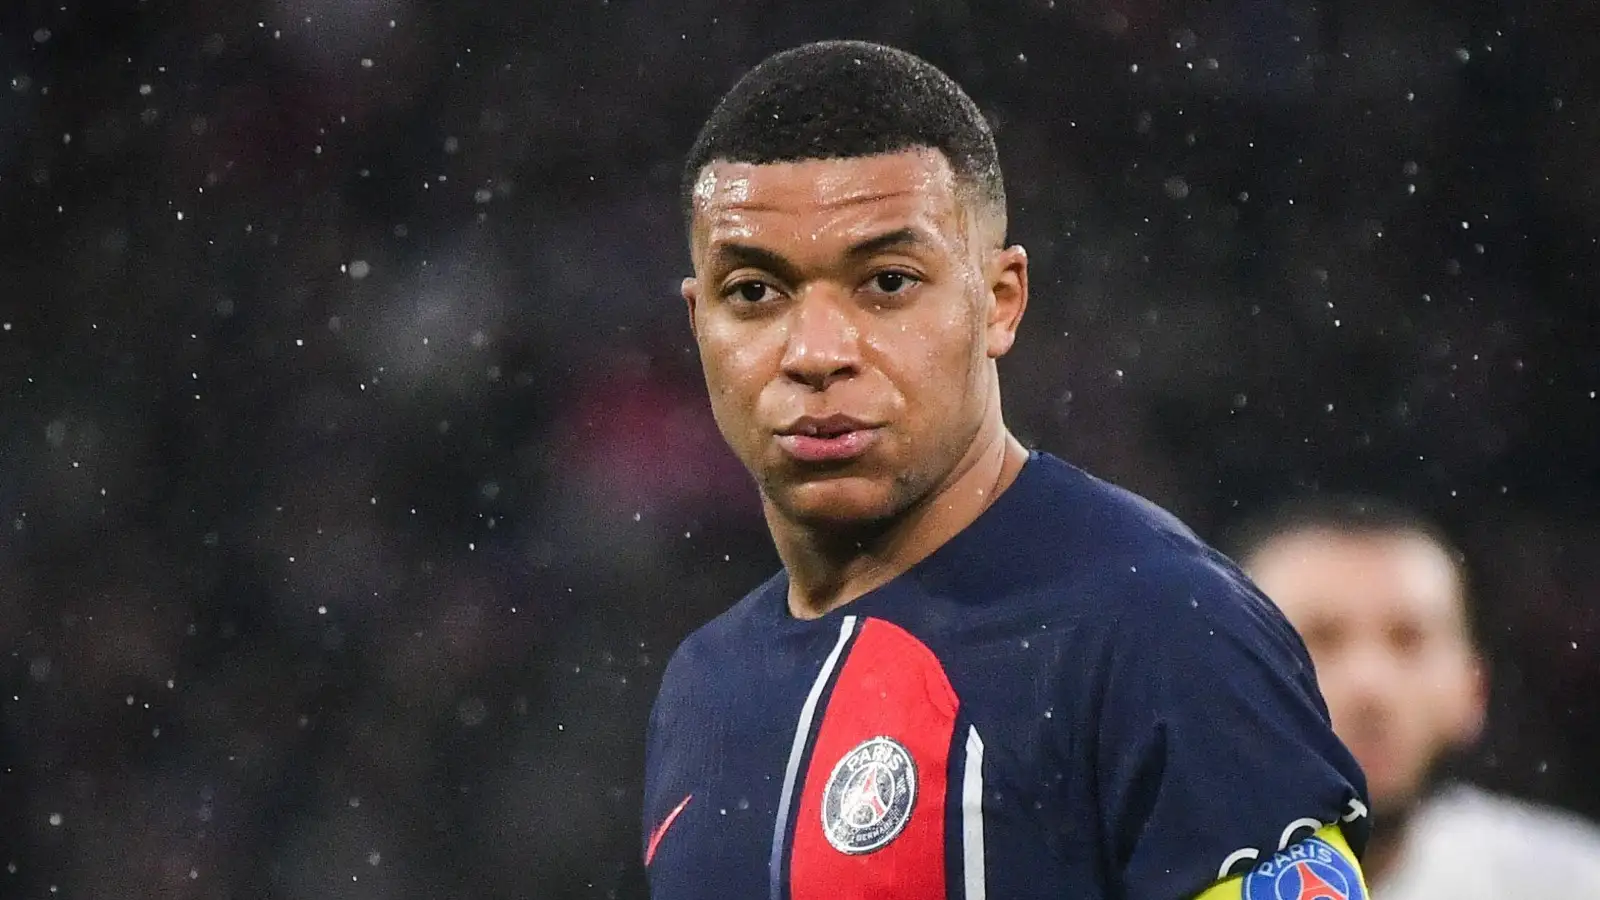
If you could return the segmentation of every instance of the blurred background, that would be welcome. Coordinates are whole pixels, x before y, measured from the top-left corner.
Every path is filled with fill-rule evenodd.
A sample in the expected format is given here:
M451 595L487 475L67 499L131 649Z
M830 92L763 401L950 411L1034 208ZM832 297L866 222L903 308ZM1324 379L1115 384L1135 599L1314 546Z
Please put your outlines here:
M679 163L715 99L747 68L777 49L824 36L881 39L929 57L964 84L994 121L1013 200L1013 237L1031 250L1034 296L1018 350L1002 365L1011 422L1023 438L1169 507L1207 538L1290 488L1333 487L1385 492L1438 516L1465 547L1477 575L1497 693L1479 775L1490 787L1600 815L1600 301L1600 13L1579 1L1091 0L716 2L413 0L10 0L0 8L0 842L0 896L361 898L636 897L643 724L665 661L680 639L775 570L751 483L715 435L676 284L689 265L675 197Z

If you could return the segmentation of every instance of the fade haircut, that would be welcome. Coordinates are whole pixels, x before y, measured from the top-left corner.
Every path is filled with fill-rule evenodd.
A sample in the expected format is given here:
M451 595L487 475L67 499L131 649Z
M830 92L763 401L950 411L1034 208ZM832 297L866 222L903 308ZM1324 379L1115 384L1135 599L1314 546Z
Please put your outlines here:
M886 46L858 41L827 41L808 44L773 55L743 76L721 99L701 129L683 170L680 200L686 223L693 223L695 190L704 167L715 162L759 164L865 157L927 147L944 154L959 187L1003 218L1007 204L994 137L981 111L960 86L934 65L912 54Z
M1293 497L1245 521L1230 532L1219 545L1242 567L1248 569L1253 558L1277 539L1314 532L1360 537L1417 537L1432 543L1446 556L1453 568L1469 639L1475 646L1483 634L1484 624L1479 610L1471 595L1469 572L1464 555L1440 524L1417 510L1395 501L1374 495L1342 493L1316 493Z

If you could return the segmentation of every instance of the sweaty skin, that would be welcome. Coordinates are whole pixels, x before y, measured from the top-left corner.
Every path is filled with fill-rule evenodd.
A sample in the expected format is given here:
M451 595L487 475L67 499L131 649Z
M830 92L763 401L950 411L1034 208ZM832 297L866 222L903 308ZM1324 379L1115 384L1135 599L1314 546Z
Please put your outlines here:
M923 558L971 522L1020 471L1028 452L1007 430L1002 419L996 360L1010 350L1027 301L1027 257L1022 247L1001 247L1005 218L959 184L942 153L913 150L871 157L768 164L712 163L697 182L692 247L695 275L682 284L716 420L729 445L758 481L768 524L791 580L790 611L802 617L818 616L883 584ZM841 444L849 459L805 459L803 440L783 435L803 418L849 417L857 425Z

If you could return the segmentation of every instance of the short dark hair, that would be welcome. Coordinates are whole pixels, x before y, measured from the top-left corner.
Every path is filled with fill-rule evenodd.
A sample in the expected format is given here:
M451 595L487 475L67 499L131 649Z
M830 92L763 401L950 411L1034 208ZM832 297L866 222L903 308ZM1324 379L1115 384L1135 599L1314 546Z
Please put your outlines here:
M1356 536L1415 536L1434 544L1451 562L1455 573L1469 635L1475 644L1484 631L1471 592L1469 570L1465 556L1444 528L1435 520L1418 510L1398 501L1370 494L1319 492L1292 497L1246 519L1231 530L1219 543L1222 550L1247 570L1251 559L1277 539L1313 531Z
M974 102L949 76L926 60L895 48L859 41L822 41L774 54L748 72L724 95L702 127L683 169L680 198L686 222L693 219L695 186L705 165L719 161L756 164L864 157L920 148L934 149L944 154L960 186L976 189L977 196L1004 213L1006 193L991 128Z

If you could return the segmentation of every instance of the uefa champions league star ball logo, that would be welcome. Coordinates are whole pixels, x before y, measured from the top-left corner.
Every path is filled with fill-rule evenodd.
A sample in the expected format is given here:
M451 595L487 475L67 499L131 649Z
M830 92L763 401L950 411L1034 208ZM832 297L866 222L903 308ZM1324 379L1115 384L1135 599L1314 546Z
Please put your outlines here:
M1325 841L1312 837L1276 854L1269 860L1259 865L1246 876L1242 891L1244 900L1366 900L1359 877L1346 857Z
M888 737L875 737L856 746L835 765L824 790L821 814L824 833L830 844L840 852L854 855L870 853L885 846L901 832L910 818L916 795L917 782L914 760L904 746Z

